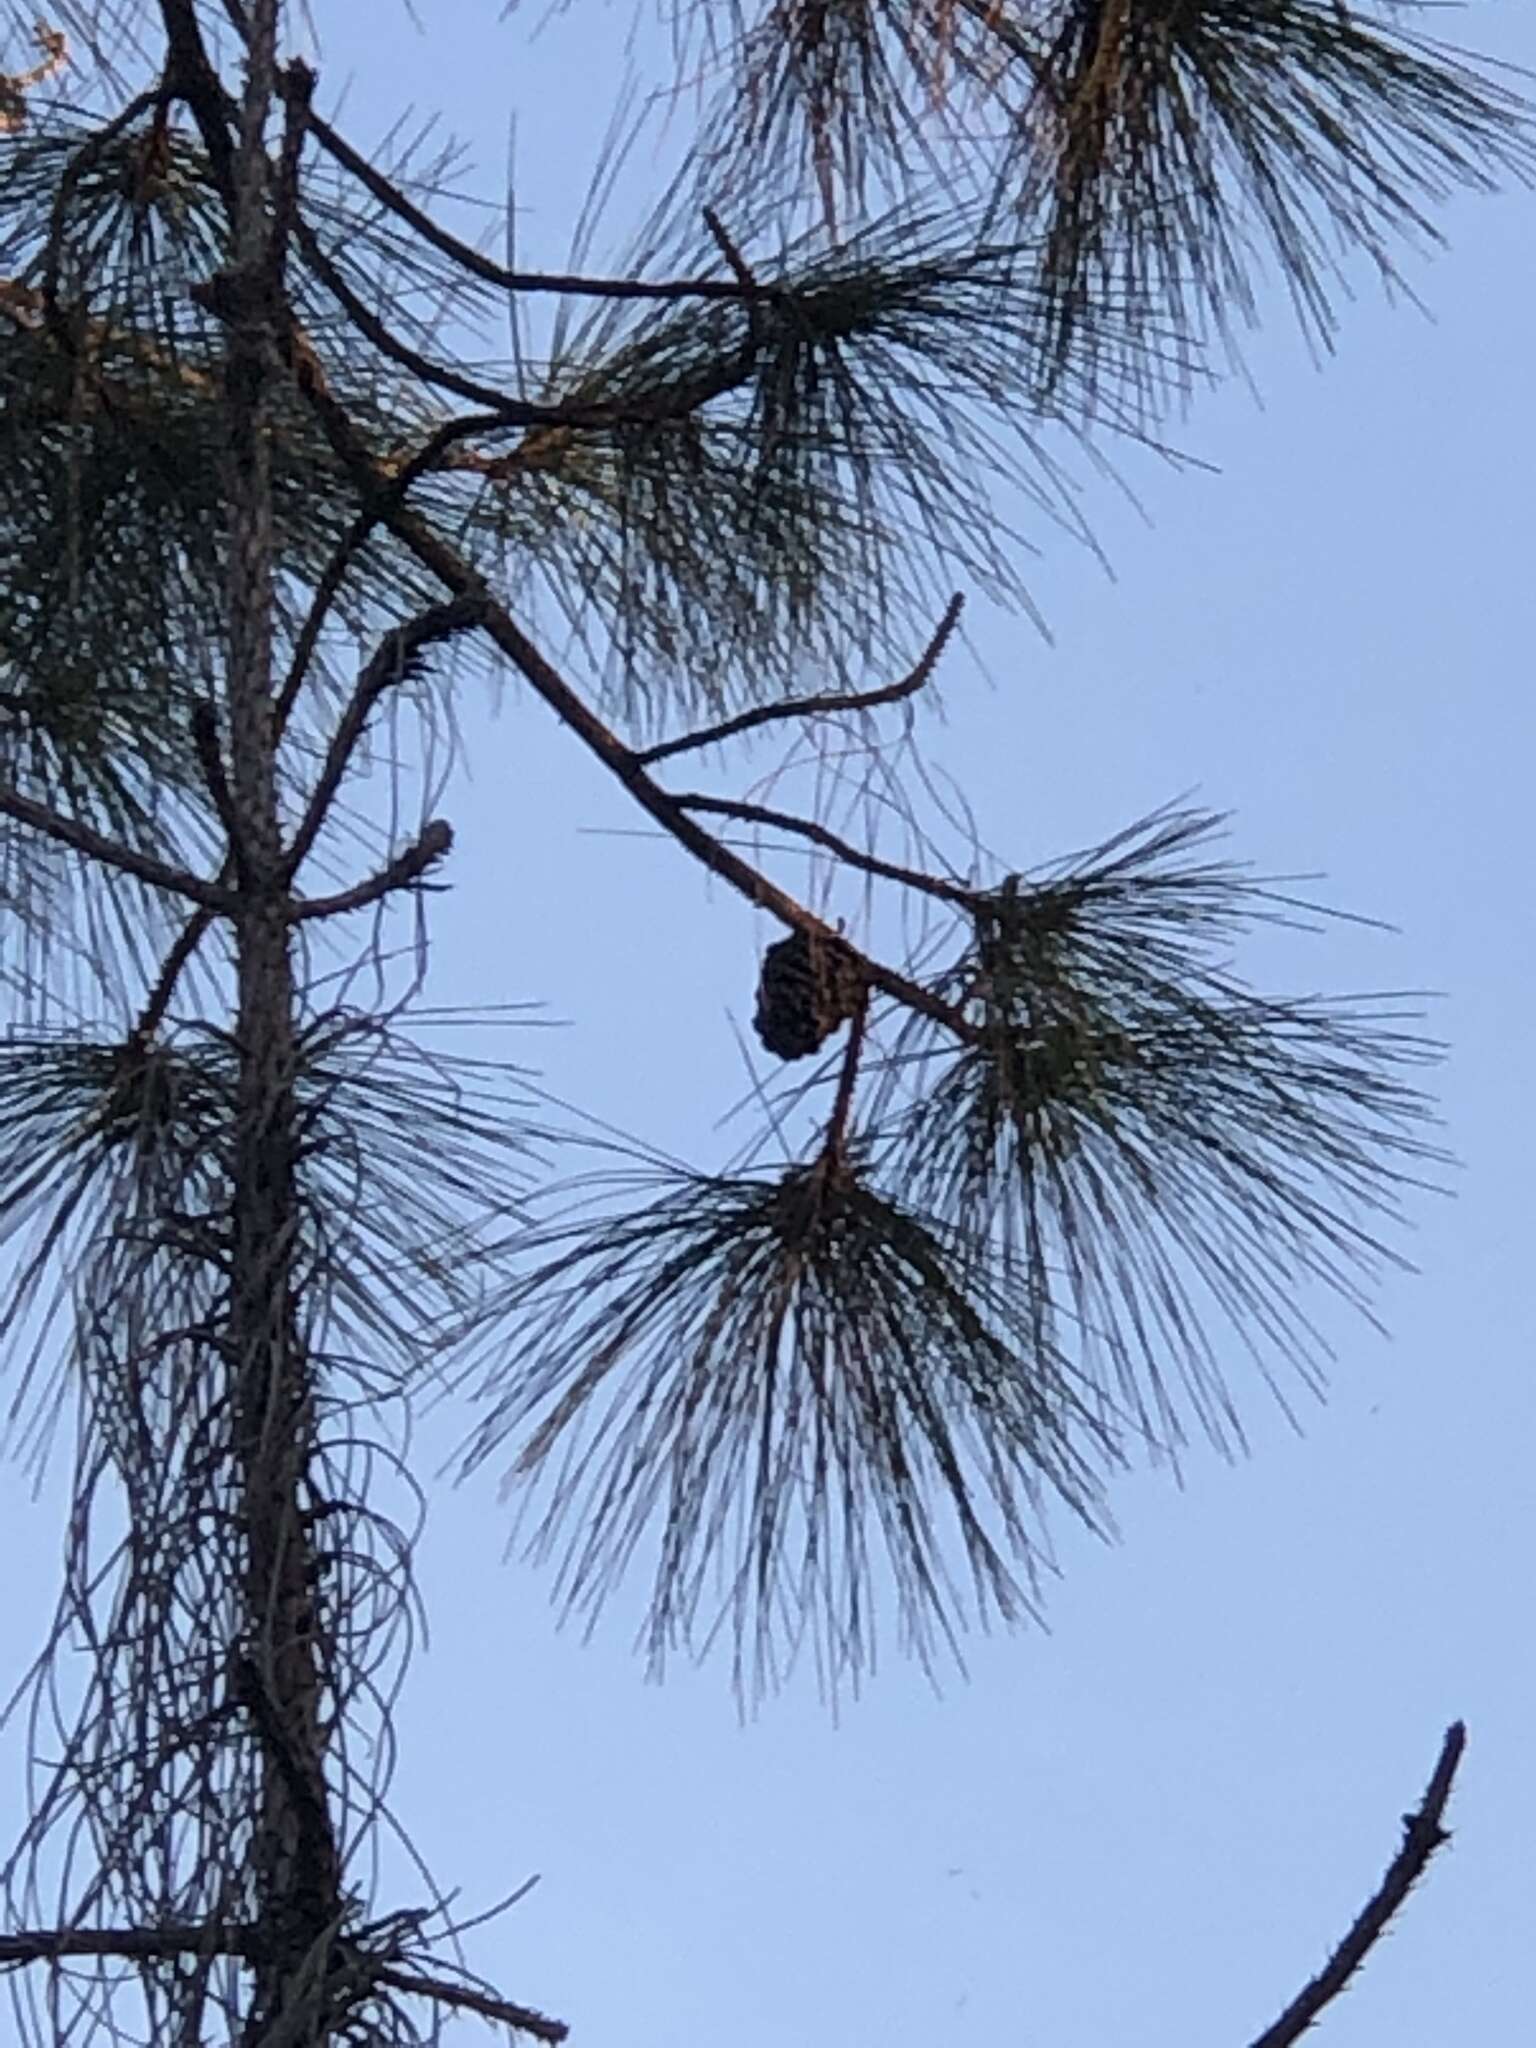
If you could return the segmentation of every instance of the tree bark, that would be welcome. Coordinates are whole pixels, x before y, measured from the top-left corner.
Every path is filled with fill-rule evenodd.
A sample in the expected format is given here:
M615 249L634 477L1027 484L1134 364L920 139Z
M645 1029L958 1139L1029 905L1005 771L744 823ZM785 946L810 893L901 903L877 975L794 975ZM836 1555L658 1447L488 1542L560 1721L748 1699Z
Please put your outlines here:
M260 1800L252 1825L248 1864L254 1918L261 1931L245 2039L254 2045L278 2027L297 2044L325 2038L321 2000L305 2014L342 1917L341 1862L326 1778L326 1662L314 1605L315 1560L306 1500L315 1429L315 1395L295 1294L301 1211L297 1173L296 1022L290 896L284 870L273 690L273 523L270 455L262 418L276 359L273 342L280 260L272 239L266 128L274 91L278 0L256 0L248 15L248 59L237 156L233 261L225 276L231 525L227 697L232 846L241 902L236 918L239 1084L232 1199L228 1366L232 1376L235 1476L245 1537L245 1632L235 1678L259 1754Z

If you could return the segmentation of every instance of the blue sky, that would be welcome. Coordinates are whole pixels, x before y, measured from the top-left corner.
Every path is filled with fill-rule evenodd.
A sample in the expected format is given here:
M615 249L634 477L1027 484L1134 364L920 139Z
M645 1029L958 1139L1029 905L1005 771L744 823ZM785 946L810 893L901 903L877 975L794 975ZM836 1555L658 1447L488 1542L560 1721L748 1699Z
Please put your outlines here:
M956 651L927 749L966 789L986 839L1023 864L1093 841L1184 790L1236 815L1234 851L1273 871L1323 870L1327 899L1400 925L1396 938L1347 926L1301 948L1266 939L1245 959L1260 982L1444 990L1434 1018L1454 1049L1440 1089L1459 1171L1454 1200L1420 1204L1415 1276L1392 1281L1381 1303L1391 1340L1339 1319L1333 1393L1296 1438L1253 1389L1251 1461L1192 1455L1180 1486L1150 1475L1120 1486L1116 1548L1063 1529L1048 1629L982 1641L943 1696L894 1658L834 1727L804 1682L741 1727L720 1663L648 1686L619 1616L588 1645L557 1631L540 1576L500 1558L506 1523L492 1475L436 1494L420 1568L432 1633L401 1704L396 1809L467 1913L540 1872L540 1885L469 1952L510 1994L570 2019L582 2048L864 2048L1231 2047L1257 2034L1321 1960L1380 1873L1454 1715L1471 1730L1449 1850L1317 2038L1335 2048L1514 2039L1527 2024L1536 1802L1528 1599L1532 1538L1527 1042L1536 993L1529 907L1536 411L1529 402L1533 197L1521 193L1448 209L1449 251L1412 274L1433 316L1387 308L1364 276L1336 359L1319 375L1277 305L1251 355L1263 404L1235 385L1200 403L1181 440L1219 474L1127 464L1147 517L1101 486L1086 501L1115 579L1082 550L1047 541L1032 584L1055 642L975 601L967 620L992 681ZM458 833L451 894L435 903L432 1002L544 1002L570 1026L515 1047L561 1093L706 1166L731 1142L712 1126L744 1086L733 1026L747 1024L764 925L659 840L610 836L638 822L538 706L472 686L461 707L471 772L443 804ZM499 202L514 111L522 257L559 263L620 71L627 10L578 4L530 43L536 6L503 23L496 0L437 0L422 31L401 6L317 5L324 106L347 84L346 129L371 145L408 100L471 144L478 191ZM0 1540L27 1568L13 1623L18 1650L37 1640L58 1544L53 1505L4 1498ZM1472 5L1452 26L1458 40L1536 66L1536 19L1519 6ZM441 1416L422 1433L425 1469L456 1437ZM661 76L665 34L645 28L636 61Z

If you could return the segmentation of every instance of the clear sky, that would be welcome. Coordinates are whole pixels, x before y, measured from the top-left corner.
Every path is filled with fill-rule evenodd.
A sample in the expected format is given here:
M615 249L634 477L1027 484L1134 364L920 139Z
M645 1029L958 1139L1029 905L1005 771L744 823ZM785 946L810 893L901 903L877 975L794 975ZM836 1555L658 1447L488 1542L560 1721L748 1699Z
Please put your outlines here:
M1296 1438L1253 1389L1253 1459L1235 1468L1197 1451L1183 1477L1121 1483L1117 1548L1063 1529L1048 1629L982 1641L942 1697L894 1657L834 1728L806 1680L740 1726L722 1662L648 1686L619 1615L588 1645L557 1631L539 1575L505 1563L495 1475L436 1493L420 1571L432 1632L400 1707L395 1809L468 1914L539 1872L538 1888L469 1948L509 1994L569 2019L581 2048L961 2048L1236 2048L1261 2030L1323 1958L1381 1872L1453 1716L1470 1726L1451 1846L1317 2038L1332 2048L1512 2042L1529 2030L1536 1928L1536 1676L1529 1653L1536 1403L1531 1368L1528 1036L1536 989L1529 906L1536 411L1529 400L1536 200L1521 192L1448 210L1449 251L1413 274L1433 317L1385 306L1365 276L1337 358L1319 375L1277 304L1252 356L1263 405L1237 386L1200 402L1182 442L1219 474L1128 464L1147 517L1086 476L1087 508L1115 573L1046 536L1033 587L1055 642L975 601L967 620L992 682L957 650L927 747L965 788L987 840L1024 865L1093 841L1186 789L1236 816L1234 851L1271 870L1322 869L1329 899L1400 925L1399 938L1346 928L1301 950L1267 939L1245 958L1256 976L1303 987L1427 986L1455 1052L1441 1085L1458 1192L1420 1205L1416 1277L1393 1281L1382 1300L1391 1340L1339 1319L1333 1393ZM745 1085L733 1029L747 1026L763 924L660 840L609 836L639 823L538 705L477 690L460 705L472 770L442 805L458 833L450 894L434 902L433 1002L545 1001L570 1027L516 1046L559 1092L706 1166L733 1143L712 1126ZM530 41L539 6L502 21L498 0L435 0L418 25L387 0L318 0L322 105L371 147L408 103L469 142L487 201L503 196L514 113L521 259L559 264L621 69L628 10L581 0ZM25 1571L6 1637L34 1644L54 1585L56 1488L39 1505L0 1501L0 1540ZM1536 66L1536 15L1520 5L1473 4L1449 24L1458 40ZM647 23L634 47L643 74L665 76L666 33ZM459 1431L436 1417L422 1435L424 1477Z

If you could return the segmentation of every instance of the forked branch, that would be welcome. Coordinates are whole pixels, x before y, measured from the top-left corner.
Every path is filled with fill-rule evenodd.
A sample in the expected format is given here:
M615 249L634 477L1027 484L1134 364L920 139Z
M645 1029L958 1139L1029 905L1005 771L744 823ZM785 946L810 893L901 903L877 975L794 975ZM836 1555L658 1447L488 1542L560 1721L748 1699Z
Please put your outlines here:
M315 351L289 310L281 345L299 390L309 400L336 454L355 478L367 505L384 507L382 522L456 600L484 596L484 632L574 736L614 775L640 807L711 872L790 928L812 936L838 938L830 926L700 825L682 804L650 776L640 755L617 736L520 627L503 604L486 594L482 576L425 520L402 502L342 403L334 395ZM975 1034L960 1010L926 987L869 956L859 954L861 970L874 987L968 1042ZM297 915L315 917L345 906L340 898L304 906Z
M731 301L769 295L771 288L746 287L738 280L610 278L509 269L449 232L312 109L305 109L308 129L343 170L354 176L379 203L422 237L425 242L481 281L509 292L579 296L615 300L673 301L688 299ZM287 80L279 80L279 90L290 90Z
M492 415L500 426L540 433L558 430L609 430L627 425L651 426L682 421L708 404L748 384L757 366L757 350L743 347L712 373L687 378L647 393L633 404L622 401L543 403L518 399L427 356L401 339L353 290L320 246L312 230L300 219L295 222L295 234L305 261L362 336L383 355L430 388L449 392ZM524 460L517 450L485 466L485 474L495 478L515 473ZM217 315L221 310L216 298L195 286L192 295Z

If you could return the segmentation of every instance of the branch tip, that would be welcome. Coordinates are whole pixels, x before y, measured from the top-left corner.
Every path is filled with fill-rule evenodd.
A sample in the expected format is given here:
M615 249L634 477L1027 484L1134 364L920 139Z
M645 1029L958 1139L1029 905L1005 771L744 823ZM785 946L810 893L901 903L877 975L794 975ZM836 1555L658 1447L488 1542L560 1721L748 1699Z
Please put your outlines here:
M1466 1743L1466 1725L1458 1719L1448 1727L1432 1774L1419 1807L1403 1817L1403 1842L1379 1885L1324 1966L1266 2031L1254 2040L1250 2048L1291 2048L1349 1983L1384 1933L1436 1851L1451 1839L1442 1821Z

